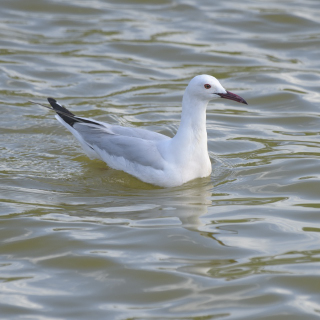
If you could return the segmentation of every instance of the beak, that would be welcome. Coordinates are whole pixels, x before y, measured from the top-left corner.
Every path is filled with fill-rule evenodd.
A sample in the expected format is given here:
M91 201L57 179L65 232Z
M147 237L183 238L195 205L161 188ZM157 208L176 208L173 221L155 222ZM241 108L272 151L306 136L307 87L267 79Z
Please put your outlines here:
M240 103L247 104L248 104L243 98L235 94L228 91L227 92L226 94L218 93L216 94L218 95L222 98L223 98L236 101Z

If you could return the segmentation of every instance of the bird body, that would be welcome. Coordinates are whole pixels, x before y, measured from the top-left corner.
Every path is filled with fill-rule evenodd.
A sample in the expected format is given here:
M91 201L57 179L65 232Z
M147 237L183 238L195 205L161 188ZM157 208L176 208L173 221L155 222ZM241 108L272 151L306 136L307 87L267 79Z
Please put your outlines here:
M209 101L216 98L224 98L234 100L246 104L245 100L240 97L225 90L216 78L206 75L201 75L192 79L187 87L183 97L182 106L181 123L175 136L171 138L162 134L139 128L132 128L109 124L94 120L76 116L53 99L47 98L52 108L57 113L56 118L63 125L76 137L85 152L91 159L96 158L105 162L111 167L118 170L122 170L145 182L164 187L172 187L181 185L193 179L210 176L212 168L208 153L206 123L206 110Z

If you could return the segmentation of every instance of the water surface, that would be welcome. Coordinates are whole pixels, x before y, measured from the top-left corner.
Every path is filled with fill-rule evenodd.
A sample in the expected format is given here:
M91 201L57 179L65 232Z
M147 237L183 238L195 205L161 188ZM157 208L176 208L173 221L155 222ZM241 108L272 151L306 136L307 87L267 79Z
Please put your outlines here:
M0 15L0 61L1 153L0 312L3 319L297 319L318 319L320 315L320 164L319 139L320 59L320 8L318 0L294 1L191 1L186 0L134 1L116 1L2 0ZM27 103L29 99L44 102L47 96L55 97L78 115L127 126L144 128L173 136L179 125L182 93L192 76L203 73L215 75L226 89L245 97L249 106L221 100L210 103L207 114L208 141L213 170L211 177L190 182L180 187L163 189L147 185L124 173L110 169L102 162L88 160L70 134L57 122L49 111Z

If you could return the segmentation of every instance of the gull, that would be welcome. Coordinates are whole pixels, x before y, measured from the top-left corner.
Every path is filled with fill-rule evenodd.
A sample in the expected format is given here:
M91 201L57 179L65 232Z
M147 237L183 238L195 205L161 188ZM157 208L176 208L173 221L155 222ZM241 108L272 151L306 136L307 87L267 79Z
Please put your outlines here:
M247 104L245 100L236 94L226 91L215 77L208 75L198 75L191 80L185 90L182 101L181 122L176 135L172 138L162 134L139 128L124 127L119 125L113 125L95 120L76 116L52 98L48 98L51 107L31 101L30 102L46 107L56 112L56 119L74 135L89 158L102 160L111 168L124 171L147 183L163 187L172 187L179 186L191 180L209 176L213 170L208 153L206 122L206 111L209 101L222 98L236 101L240 103Z

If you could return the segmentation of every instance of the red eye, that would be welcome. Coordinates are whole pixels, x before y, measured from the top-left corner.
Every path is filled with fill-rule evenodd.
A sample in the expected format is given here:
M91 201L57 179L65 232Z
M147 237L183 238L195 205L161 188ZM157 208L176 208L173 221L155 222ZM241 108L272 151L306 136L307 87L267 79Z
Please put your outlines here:
M204 85L205 89L210 89L211 87L211 85L207 84Z

